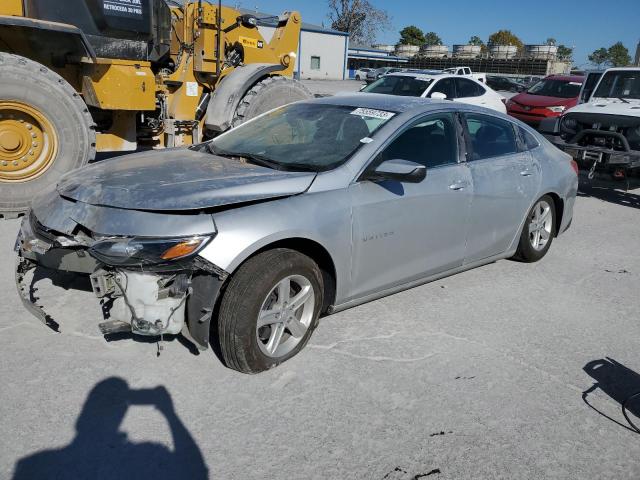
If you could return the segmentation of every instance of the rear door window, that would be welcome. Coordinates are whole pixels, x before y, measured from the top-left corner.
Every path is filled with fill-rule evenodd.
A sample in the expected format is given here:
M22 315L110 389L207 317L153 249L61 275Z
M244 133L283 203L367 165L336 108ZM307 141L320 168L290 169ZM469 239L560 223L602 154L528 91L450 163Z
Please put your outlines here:
M518 152L518 145L514 128L510 122L492 116L466 113L465 116L465 121L472 147L472 152L470 160L474 161L516 153Z
M537 139L529 132L523 128L519 127L520 136L522 140L522 143L524 150L531 150L538 147L540 145Z

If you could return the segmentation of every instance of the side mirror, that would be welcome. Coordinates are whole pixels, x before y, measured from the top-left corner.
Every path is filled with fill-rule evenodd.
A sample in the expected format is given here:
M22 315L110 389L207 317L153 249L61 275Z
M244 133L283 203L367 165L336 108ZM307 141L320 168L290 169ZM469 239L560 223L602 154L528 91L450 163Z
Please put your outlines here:
M439 100L443 100L447 99L447 95L441 92L433 92L430 96L430 98Z
M374 181L391 180L408 183L421 183L426 177L426 167L415 162L399 159L393 159L382 162L373 172L366 175L365 179Z

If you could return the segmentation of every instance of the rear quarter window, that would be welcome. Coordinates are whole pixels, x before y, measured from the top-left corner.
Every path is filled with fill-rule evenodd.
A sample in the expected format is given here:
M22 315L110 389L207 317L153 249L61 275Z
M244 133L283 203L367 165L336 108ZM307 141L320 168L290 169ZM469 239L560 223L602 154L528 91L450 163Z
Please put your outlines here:
M533 134L532 134L523 128L519 127L520 134L522 141L523 146L525 150L531 150L537 148L540 144Z

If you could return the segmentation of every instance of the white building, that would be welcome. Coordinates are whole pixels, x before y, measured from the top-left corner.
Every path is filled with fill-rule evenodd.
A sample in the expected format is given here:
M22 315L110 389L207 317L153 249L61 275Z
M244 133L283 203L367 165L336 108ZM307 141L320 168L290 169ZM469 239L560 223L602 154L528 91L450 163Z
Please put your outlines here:
M349 40L348 34L303 22L301 28L295 73L296 78L305 79L320 79L341 80L348 78L347 67L347 60ZM271 39L277 25L277 17L248 10L243 10L243 13L250 13L258 17L258 29L267 42Z

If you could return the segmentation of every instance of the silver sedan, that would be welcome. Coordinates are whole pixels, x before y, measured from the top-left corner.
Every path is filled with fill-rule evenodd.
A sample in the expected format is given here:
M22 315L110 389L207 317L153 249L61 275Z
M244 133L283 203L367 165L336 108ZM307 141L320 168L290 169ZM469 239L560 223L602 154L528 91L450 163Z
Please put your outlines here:
M544 257L555 238L570 226L579 177L573 160L527 126L498 112L459 103L370 94L357 94L296 103L273 110L206 143L194 147L136 154L88 166L65 177L55 188L37 198L22 225L16 246L20 259L15 277L25 306L55 330L60 325L30 300L28 271L40 265L89 275L95 295L111 306L107 319L97 324L105 335L121 332L157 336L182 334L202 350L215 340L227 366L249 374L266 370L292 357L304 347L318 323L319 317L500 259L513 258L532 263Z

